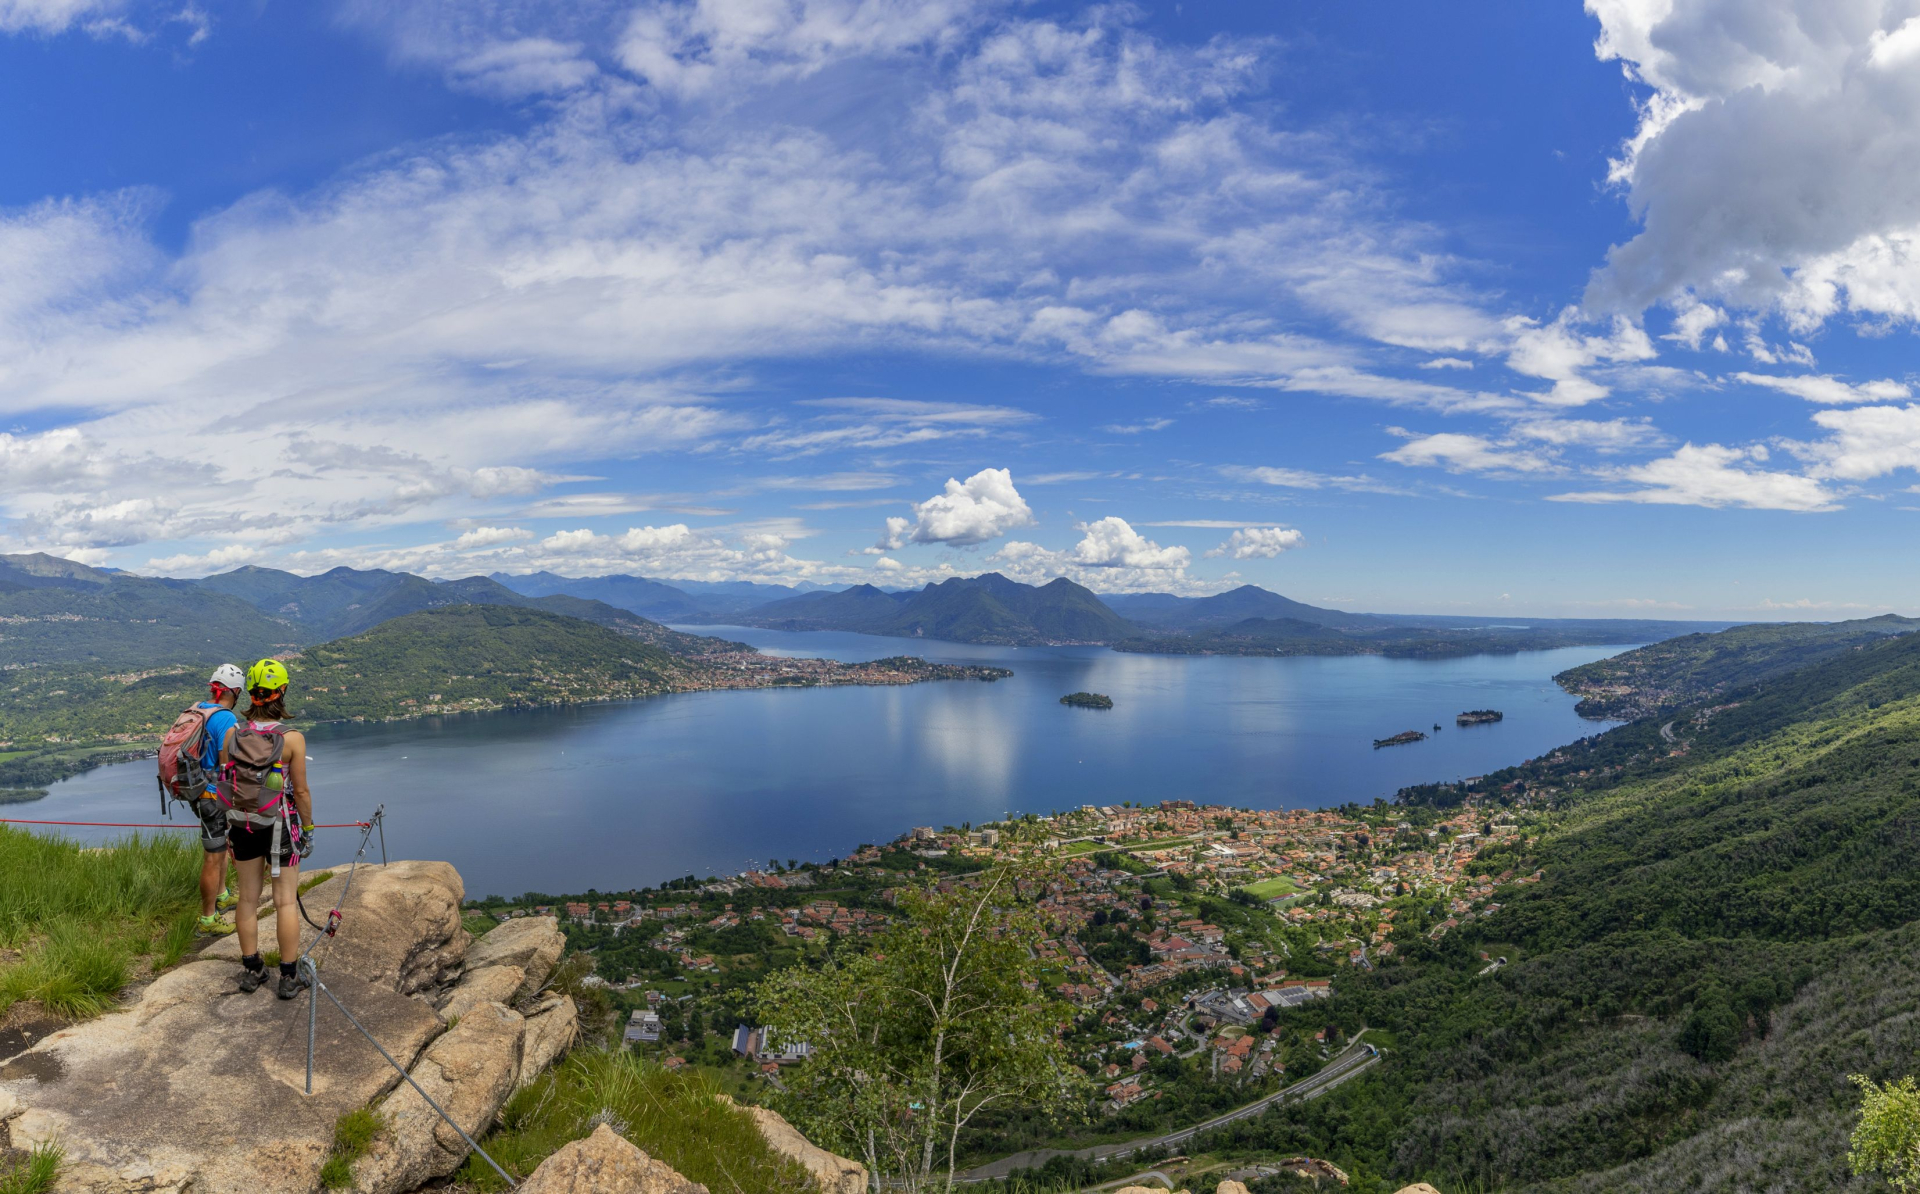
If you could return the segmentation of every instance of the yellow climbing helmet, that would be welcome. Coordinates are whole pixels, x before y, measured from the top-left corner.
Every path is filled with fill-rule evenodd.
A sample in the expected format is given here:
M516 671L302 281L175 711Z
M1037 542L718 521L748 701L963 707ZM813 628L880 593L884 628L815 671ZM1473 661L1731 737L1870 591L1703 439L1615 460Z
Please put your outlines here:
M249 667L246 677L246 682L249 692L257 691L276 692L286 688L291 680L286 668L280 661L268 658L259 660Z

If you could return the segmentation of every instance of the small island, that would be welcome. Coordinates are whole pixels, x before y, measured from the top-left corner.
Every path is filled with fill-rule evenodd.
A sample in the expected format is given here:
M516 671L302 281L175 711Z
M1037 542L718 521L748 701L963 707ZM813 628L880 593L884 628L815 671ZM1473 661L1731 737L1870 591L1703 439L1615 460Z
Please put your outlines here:
M1107 709L1113 708L1113 701L1108 695L1081 691L1069 694L1060 698L1060 703L1067 706L1084 708Z
M1456 724L1460 726L1495 723L1503 720L1503 712L1496 710L1488 709L1465 711L1457 715Z
M1391 746L1407 744L1425 740L1428 735L1423 732L1415 730L1409 730L1391 736L1387 738L1374 740L1373 745L1375 749Z

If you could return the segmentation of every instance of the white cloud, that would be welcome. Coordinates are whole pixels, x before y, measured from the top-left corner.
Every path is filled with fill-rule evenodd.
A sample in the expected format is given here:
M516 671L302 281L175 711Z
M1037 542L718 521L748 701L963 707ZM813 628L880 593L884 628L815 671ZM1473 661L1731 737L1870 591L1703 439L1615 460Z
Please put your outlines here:
M1819 411L1812 420L1832 433L1828 439L1799 447L1798 453L1812 462L1815 475L1853 481L1875 478L1901 469L1920 469L1920 406L1868 406L1842 410Z
M57 34L75 26L112 18L124 11L126 6L123 0L0 0L0 33L22 33Z
M1419 363L1420 368L1430 370L1471 370L1475 364L1470 360L1464 358L1443 356L1430 359Z
M1090 587L1109 592L1152 591L1187 592L1197 586L1184 572L1191 560L1190 550L1181 546L1165 547L1140 535L1122 518L1111 516L1080 526L1082 537L1073 547L1058 552L1027 541L1010 541L988 559L1009 577L1029 583L1042 583L1062 575Z
M1013 484L1010 470L985 468L963 481L949 478L942 493L913 505L913 520L890 518L879 546L894 551L908 542L960 546L979 544L1002 536L1014 529L1035 524L1033 512Z
M1543 403L1555 406L1579 406L1607 396L1610 388L1591 379L1585 371L1596 365L1632 363L1654 359L1657 354L1644 330L1623 316L1613 319L1608 334L1593 335L1582 332L1579 312L1568 307L1553 323L1542 325L1518 316L1506 325L1513 338L1506 362L1515 372L1555 382L1550 391L1530 395Z
M1613 251L1588 290L1589 303L1636 312L1658 302L1715 301L1745 310L1777 312L1803 331L1846 311L1870 319L1914 320L1920 309L1920 82L1907 56L1916 35L1911 5L1880 0L1661 0L1587 0L1601 24L1600 56L1618 59L1653 92L1614 172L1644 228Z
M1516 422L1508 430L1512 438L1532 440L1558 447L1588 447L1605 455L1633 449L1662 446L1670 441L1646 418L1618 418L1604 421L1573 419L1535 418Z
M1083 527L1083 538L1067 555L1072 564L1090 568L1125 568L1175 570L1184 568L1190 560L1190 553L1186 547L1163 547L1139 534L1124 520L1116 516L1107 516Z
M1304 534L1296 529L1277 527L1251 527L1234 531L1225 542L1205 553L1206 558L1218 558L1224 556L1237 560L1276 557L1285 551L1301 546L1304 542Z
M1174 420L1167 418L1147 419L1135 424L1111 424L1103 426L1102 430L1114 434L1133 435L1162 430L1174 424Z
M1265 466L1220 466L1217 470L1221 475L1234 479L1282 488L1308 490L1333 489L1356 492L1401 493L1406 492L1366 475L1337 475L1287 467Z
M1441 467L1451 472L1484 472L1514 474L1543 473L1557 470L1555 462L1544 454L1514 448L1510 442L1498 443L1483 437L1458 433L1440 433L1413 438L1398 448L1380 454L1380 458L1409 466Z
M1780 376L1737 371L1733 377L1748 384L1774 389L1809 401L1828 404L1841 404L1890 401L1911 397L1911 390L1906 384L1889 379L1852 384L1825 375Z
M1688 442L1667 457L1639 465L1603 471L1598 475L1638 487L1621 490L1574 492L1555 495L1548 500L1587 503L1617 502L1813 512L1837 509L1837 497L1814 478L1788 473L1767 471L1743 466L1767 460L1766 451L1756 448L1741 449L1712 444L1696 446Z
M524 541L534 537L533 532L517 527L508 528L483 526L474 528L463 533L452 544L453 550L473 550L498 546L504 544Z

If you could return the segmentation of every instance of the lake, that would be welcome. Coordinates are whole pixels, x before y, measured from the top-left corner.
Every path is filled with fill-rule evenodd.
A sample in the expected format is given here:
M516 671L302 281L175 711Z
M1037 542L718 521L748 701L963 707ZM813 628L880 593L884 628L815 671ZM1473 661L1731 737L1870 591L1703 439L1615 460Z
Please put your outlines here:
M1094 647L1006 648L823 632L794 633L732 627L685 627L752 643L767 652L861 660L899 654L1012 668L1008 681L693 693L615 704L315 728L309 734L317 817L322 823L355 819L385 803L391 856L454 859L472 895L626 890L676 876L729 874L776 859L827 860L917 825L937 826L1095 804L1180 798L1253 807L1321 807L1390 796L1404 784L1462 778L1519 762L1606 726L1576 717L1573 699L1551 682L1556 672L1630 648L1621 645L1425 661L1358 657L1277 659L1135 655ZM101 768L54 785L45 799L4 809L11 817L146 822L158 811L151 760ZM322 832L316 860L341 862L358 839L349 829ZM1082 689L1112 696L1111 711L1062 707L1057 698ZM1426 742L1374 750L1375 737L1443 724ZM1456 729L1453 715L1477 707L1503 710L1500 724ZM67 831L99 840L116 831Z

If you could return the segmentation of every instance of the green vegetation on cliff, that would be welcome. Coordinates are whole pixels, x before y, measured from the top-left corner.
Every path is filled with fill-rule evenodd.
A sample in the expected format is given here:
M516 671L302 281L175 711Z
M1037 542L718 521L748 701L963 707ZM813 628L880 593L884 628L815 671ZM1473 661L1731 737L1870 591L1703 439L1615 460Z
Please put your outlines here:
M1331 1157L1357 1175L1355 1190L1393 1189L1402 1178L1516 1191L1841 1190L1873 1188L1847 1170L1847 1136L1858 1097L1849 1074L1891 1079L1911 1070L1920 1045L1920 876L1911 863L1920 840L1920 635L1872 640L1813 664L1614 731L1472 785L1467 796L1484 806L1553 804L1561 810L1537 843L1483 851L1481 870L1545 876L1495 891L1501 907L1434 940L1416 923L1398 933L1396 960L1337 984L1331 1016L1392 1031L1400 1046L1381 1070L1323 1098L1221 1132L1214 1146L1293 1149ZM1511 961L1489 973L1482 952Z

